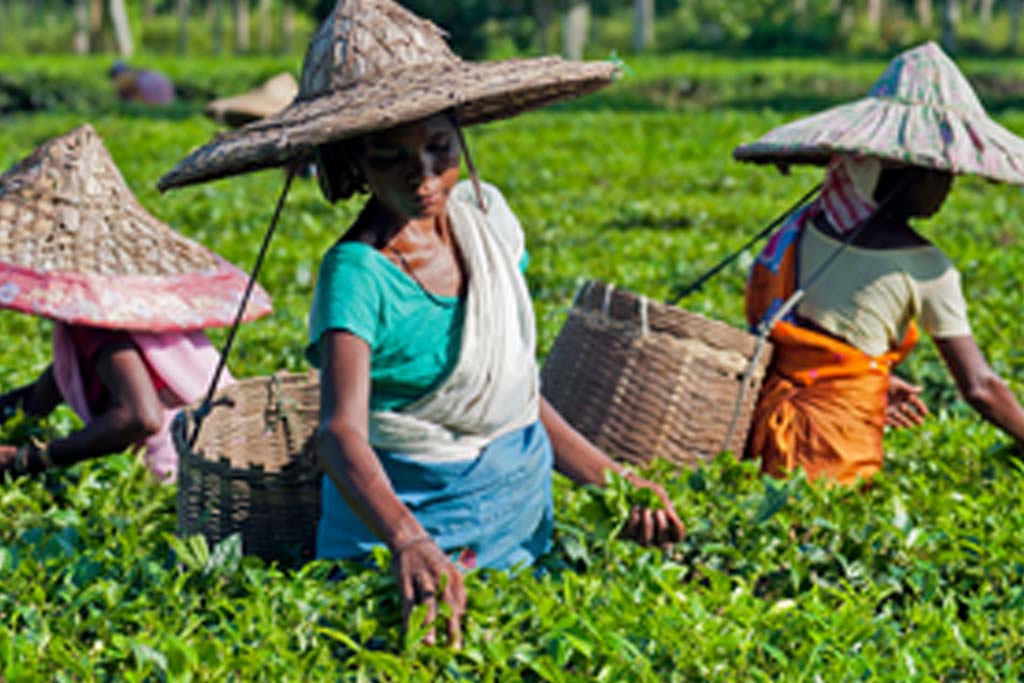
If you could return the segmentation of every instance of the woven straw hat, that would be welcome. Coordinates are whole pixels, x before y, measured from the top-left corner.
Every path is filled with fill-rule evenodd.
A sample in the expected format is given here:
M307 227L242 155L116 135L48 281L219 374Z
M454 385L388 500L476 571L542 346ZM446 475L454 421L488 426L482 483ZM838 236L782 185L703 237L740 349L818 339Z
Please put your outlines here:
M206 115L215 120L233 127L238 127L277 113L292 103L299 91L298 81L289 73L283 71L251 91L235 96L217 99L210 102L205 109Z
M0 306L76 324L141 331L188 330L231 325L247 279L245 274L210 251L173 230L149 214L134 197L94 128L86 124L48 142L0 176ZM246 313L247 321L271 312L269 297L258 287Z
M991 180L1024 185L1024 141L989 118L970 85L951 59L933 41L898 55L864 98L776 128L755 142L734 149L736 160L785 165L796 163L826 164L835 154L851 154L876 157L888 161L983 177Z
M184 159L157 184L161 190L289 163L310 154L318 145L388 128L454 108L465 126L507 117L563 99L583 95L609 84L617 69L611 62L581 63L554 57L475 63L463 61L451 52L437 26L389 0L339 0L331 16L324 22L313 37L304 62L299 96L293 104L279 113L217 138Z

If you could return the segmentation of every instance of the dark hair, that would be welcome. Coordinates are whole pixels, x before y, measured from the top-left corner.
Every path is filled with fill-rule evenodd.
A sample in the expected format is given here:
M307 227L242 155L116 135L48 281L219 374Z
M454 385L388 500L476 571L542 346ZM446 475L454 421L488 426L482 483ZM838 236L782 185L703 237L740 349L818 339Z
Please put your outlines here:
M367 183L359 164L359 159L362 153L364 144L362 138L352 138L317 146L315 153L318 184L325 199L331 203L350 198L357 193L365 193L369 191Z
M118 60L120 61L115 61L108 71L108 77L114 78L123 73L129 70L130 68L125 62Z
M913 182L922 170L914 166L896 166L883 168L880 173L872 198L879 203L883 201L894 192L898 191L902 194L905 193L908 184Z

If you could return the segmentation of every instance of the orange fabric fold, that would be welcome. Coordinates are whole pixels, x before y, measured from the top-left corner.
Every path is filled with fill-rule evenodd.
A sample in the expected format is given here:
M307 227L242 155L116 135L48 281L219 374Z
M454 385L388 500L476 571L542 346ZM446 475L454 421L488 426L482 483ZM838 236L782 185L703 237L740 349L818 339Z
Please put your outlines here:
M890 369L903 360L917 342L918 332L913 324L898 348L875 358L834 338L781 321L772 330L771 338L775 348L773 361L754 412L747 453L762 460L762 471L778 477L784 476L796 468L802 468L810 479L826 478L845 484L870 477L881 469Z

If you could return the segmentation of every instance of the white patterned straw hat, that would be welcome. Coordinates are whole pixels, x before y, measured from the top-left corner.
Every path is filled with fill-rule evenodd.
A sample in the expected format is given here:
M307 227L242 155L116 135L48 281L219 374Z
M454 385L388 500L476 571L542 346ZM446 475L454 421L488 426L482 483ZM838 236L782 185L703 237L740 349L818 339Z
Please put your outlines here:
M864 98L776 128L755 142L737 147L733 153L736 160L781 165L805 163L827 164L833 156L843 154L875 157L886 161L979 176L995 181L1024 185L1024 141L994 121L988 116L970 85L951 59L932 41L898 55Z
M438 26L414 14L391 0L339 0L331 16L324 22L313 37L304 62L299 95L292 105L276 114L219 137L187 156L157 184L161 190L289 163L308 156L318 145L389 128L454 108L462 124L471 125L504 118L558 101L592 92L610 83L618 68L611 62L582 63L550 57L476 63L462 60L449 49Z

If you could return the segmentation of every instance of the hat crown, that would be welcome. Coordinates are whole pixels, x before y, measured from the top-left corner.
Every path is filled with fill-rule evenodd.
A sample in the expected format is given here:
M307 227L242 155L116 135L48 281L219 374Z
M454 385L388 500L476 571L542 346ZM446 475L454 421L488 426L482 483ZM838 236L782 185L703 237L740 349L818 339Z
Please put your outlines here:
M955 64L935 42L929 42L916 48L903 52L892 60L883 74L870 90L869 96L892 98L918 105L959 110L969 114L985 116L985 111L973 89Z
M102 200L115 204L130 193L120 173L98 135L91 125L85 124L61 136L47 141L34 152L0 176L0 199L16 193L24 196L48 194L61 203L82 204ZM104 182L100 179L109 179L114 182Z
M419 17L391 0L338 0L333 12L314 35L304 61L299 95L299 99L307 99L377 79L399 69L440 62L458 62L459 58L448 47L442 30L430 21Z
M169 275L188 272L204 272L216 268L218 262L212 253L166 226L152 216L138 203L96 131L86 124L48 141L0 176L0 231L6 238L0 241L0 262L47 272L55 271L102 275Z

